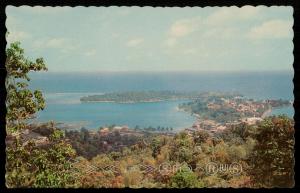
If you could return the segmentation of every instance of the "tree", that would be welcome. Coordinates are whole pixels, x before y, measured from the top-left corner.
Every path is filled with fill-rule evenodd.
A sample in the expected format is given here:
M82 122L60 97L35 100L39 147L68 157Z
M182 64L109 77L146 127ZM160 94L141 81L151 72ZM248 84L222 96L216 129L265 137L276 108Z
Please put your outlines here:
M134 129L136 131L140 130L140 128L137 124Z
M81 133L82 140L85 142L87 142L89 140L90 136L89 132L86 128L82 127L81 130L80 134Z
M75 186L76 179L74 179L71 162L68 160L75 157L75 152L72 148L70 144L66 143L63 139L62 131L56 130L50 135L50 142L54 145L50 145L44 148L36 146L31 140L26 144L19 143L19 141L15 142L14 146L6 148L6 186L10 188L31 187L71 187Z
M294 178L293 180L294 172L294 128L292 120L285 116L280 116L278 117L272 117L265 119L259 126L258 124L257 132L254 136L257 142L253 150L253 154L249 160L251 166L253 164L253 168L250 173L252 174L252 179L257 186L270 187L294 187Z
M154 138L151 143L152 155L152 157L156 158L159 153L160 153L161 143L160 139L156 138Z
M198 181L196 174L189 168L187 166L183 166L180 170L178 170L174 176L172 176L170 181L171 183L171 187L176 188L200 188L204 186L204 184L200 181Z
M7 127L14 131L24 128L26 120L32 118L36 112L45 108L45 101L42 94L39 90L32 91L28 89L28 83L30 80L28 73L31 71L38 71L47 70L43 58L37 58L34 62L27 59L24 55L24 50L20 46L20 42L16 42L11 44L9 48L6 49L6 54L7 56L5 65L7 70L6 86L7 90L7 98L6 102L7 106L7 113L6 117L7 123Z
M204 131L197 131L194 136L194 141L196 144L200 144L205 142L209 137L209 136L208 132Z
M171 154L170 159L174 161L177 161L181 163L185 162L188 163L192 160L193 156L193 149L194 145L193 138L187 135L187 133L183 132L176 134L172 141L172 143L170 147L170 152Z
M11 44L6 50L7 59L5 64L7 71L6 87L7 89L7 112L6 121L7 137L13 139L12 144L6 147L6 186L11 188L18 187L65 187L74 186L75 181L72 177L71 163L69 159L76 155L70 144L65 141L63 131L54 128L54 124L46 125L43 127L52 132L47 138L50 143L45 143L41 146L36 144L34 139L29 139L21 142L20 135L23 134L19 131L26 128L31 129L26 123L27 120L33 118L35 113L45 108L45 101L40 90L31 91L28 87L28 83L30 79L28 75L29 71L38 71L47 70L44 62L42 58L38 58L33 62L24 57L24 50L20 47L20 43L16 42Z

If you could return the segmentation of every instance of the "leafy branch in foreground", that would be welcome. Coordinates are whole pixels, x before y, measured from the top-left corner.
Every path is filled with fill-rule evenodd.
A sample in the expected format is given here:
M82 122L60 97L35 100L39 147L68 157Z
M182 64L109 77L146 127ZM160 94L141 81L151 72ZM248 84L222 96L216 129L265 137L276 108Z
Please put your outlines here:
M43 58L38 58L33 62L24 57L24 50L20 47L20 43L16 42L11 44L6 50L6 62L7 76L6 81L7 95L6 106L7 104L6 127L7 132L6 143L6 186L10 188L21 187L67 187L75 185L75 180L72 173L70 158L74 158L75 152L71 145L65 140L64 133L60 130L55 128L53 123L42 125L40 129L26 123L28 119L34 118L34 114L45 108L45 101L41 91L37 90L32 91L27 87L30 80L28 73L31 71L47 71ZM38 129L46 130L49 134L45 136L42 132L38 132Z
M31 71L47 71L43 58L37 58L34 62L27 59L24 55L24 49L21 48L19 41L11 44L9 48L6 49L6 54L7 56L5 65L7 70L6 86L7 92L7 98L6 102L7 108L7 113L6 117L7 123L7 128L14 131L19 130L25 127L25 120L32 118L36 112L45 108L45 101L41 91L37 90L32 91L28 89L28 83L30 80L28 73Z
M294 157L294 143L295 145L294 136L294 124L291 120L284 116L279 116L277 117L270 117L264 120L258 127L256 135L254 135L257 141L257 145L255 146L251 156L250 163L254 167L251 171L252 177L258 186L263 187L294 187L294 166L295 162Z
M6 165L6 183L7 187L67 187L74 186L76 180L72 174L72 165L68 160L75 157L75 152L72 148L70 144L66 143L63 138L57 138L58 136L62 136L62 131L56 130L49 137L51 145L45 146L37 146L31 139L27 144L21 143L17 140L15 141L13 146L7 147L6 152L7 156Z

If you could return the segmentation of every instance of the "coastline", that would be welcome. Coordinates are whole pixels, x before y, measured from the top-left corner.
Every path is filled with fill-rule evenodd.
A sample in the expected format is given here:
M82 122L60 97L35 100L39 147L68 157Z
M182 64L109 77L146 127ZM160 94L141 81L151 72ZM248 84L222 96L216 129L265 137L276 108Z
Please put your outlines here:
M82 103L112 103L127 104L142 103L149 103L162 102L167 100L154 100L156 101L152 100L154 101L128 101L124 102L110 101L79 101Z
M261 118L265 118L270 115L271 115L274 110L279 109L285 108L288 107L293 107L293 106L292 102L290 105L286 105L278 107L271 107L267 110L261 115Z
M137 101L126 101L122 102L114 101L82 101L80 100L81 103L112 103L127 104L143 103L150 103L161 102L172 101L187 100L193 100L191 99L177 98L179 99L169 99L165 100L161 99L153 100Z
M271 107L265 111L261 116L261 118L265 118L270 115L272 111L272 107Z

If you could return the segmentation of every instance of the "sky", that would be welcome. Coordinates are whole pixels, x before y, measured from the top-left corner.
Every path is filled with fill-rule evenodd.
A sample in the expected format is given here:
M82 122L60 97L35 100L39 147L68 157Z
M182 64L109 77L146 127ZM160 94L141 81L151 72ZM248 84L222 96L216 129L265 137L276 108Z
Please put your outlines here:
M31 59L43 57L50 72L64 72L137 71L262 71L293 70L293 8L286 6L274 6L270 7L262 6L255 7L251 6L237 7L204 7L169 8L131 7L35 7L23 6L19 7L7 6L6 11L7 18L6 23L7 30L11 33L7 36L8 43L20 41L26 55Z

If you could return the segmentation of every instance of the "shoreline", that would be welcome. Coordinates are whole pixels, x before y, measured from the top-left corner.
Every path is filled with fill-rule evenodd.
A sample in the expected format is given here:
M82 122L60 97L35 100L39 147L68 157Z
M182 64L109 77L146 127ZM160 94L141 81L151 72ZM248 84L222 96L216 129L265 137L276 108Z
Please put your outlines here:
M261 116L261 118L265 118L270 115L271 115L273 110L285 108L289 107L293 107L293 103L292 103L288 105L284 105L279 107L271 107L264 112Z
M82 103L114 103L123 104L127 104L142 103L149 103L162 102L166 100L158 100L156 101L128 101L124 102L110 101L79 101Z
M173 101L188 100L194 100L192 99L169 99L165 100L161 99L161 100L159 99L157 100L153 100L137 101L127 101L123 102L111 101L79 101L82 103L111 103L124 104L128 104L143 103L151 103L162 102Z
M266 118L268 116L272 113L272 107L271 107L265 111L261 116L262 119Z

